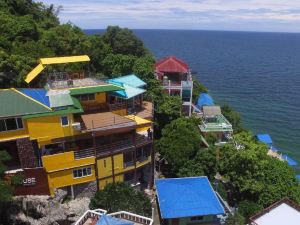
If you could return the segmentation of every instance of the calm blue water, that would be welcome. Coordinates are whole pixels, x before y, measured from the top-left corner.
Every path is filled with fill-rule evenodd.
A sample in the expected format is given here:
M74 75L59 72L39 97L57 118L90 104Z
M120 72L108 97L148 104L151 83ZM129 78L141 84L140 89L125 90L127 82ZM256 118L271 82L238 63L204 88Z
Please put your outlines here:
M276 146L294 158L300 163L300 42L300 34L274 33L231 32L213 31L182 31L160 30L135 30L136 34L143 40L145 44L158 59L173 54L186 61L194 71L198 72L197 79L207 87L215 100L221 104L227 102L241 114L244 126L256 133L270 133Z

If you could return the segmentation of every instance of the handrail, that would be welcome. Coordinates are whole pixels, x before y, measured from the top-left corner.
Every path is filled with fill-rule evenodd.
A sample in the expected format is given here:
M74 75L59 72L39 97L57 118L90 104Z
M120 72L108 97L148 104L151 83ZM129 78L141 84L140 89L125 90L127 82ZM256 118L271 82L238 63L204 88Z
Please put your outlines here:
M121 211L117 212L109 214L107 215L112 216L118 218L129 220L134 222L143 224L147 225L151 225L153 224L153 220L149 218L132 213L124 211ZM126 215L124 218L123 215Z

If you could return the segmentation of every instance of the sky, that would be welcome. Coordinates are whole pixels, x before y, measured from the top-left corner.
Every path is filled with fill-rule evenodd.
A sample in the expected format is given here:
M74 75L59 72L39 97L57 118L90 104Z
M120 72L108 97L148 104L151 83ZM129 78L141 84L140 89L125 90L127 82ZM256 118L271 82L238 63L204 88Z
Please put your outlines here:
M59 16L62 23L71 22L84 29L100 29L105 28L109 25L117 25L134 29L175 29L198 30L225 30L248 31L287 32L300 32L300 0L130 0L126 1L120 0L41 0L47 4L53 4L57 6L63 6Z

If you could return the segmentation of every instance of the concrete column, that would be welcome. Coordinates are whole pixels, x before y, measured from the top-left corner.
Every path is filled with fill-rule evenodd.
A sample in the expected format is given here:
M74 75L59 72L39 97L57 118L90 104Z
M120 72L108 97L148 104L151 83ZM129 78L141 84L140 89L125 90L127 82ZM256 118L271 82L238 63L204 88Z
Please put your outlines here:
M69 186L71 187L71 196L73 200L75 197L74 193L74 189L73 185Z

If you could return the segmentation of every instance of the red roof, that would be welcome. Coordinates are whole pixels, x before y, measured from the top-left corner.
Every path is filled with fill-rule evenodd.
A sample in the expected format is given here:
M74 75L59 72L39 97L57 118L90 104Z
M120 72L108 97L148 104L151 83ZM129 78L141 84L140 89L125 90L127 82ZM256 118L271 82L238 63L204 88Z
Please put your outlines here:
M174 73L188 73L189 71L189 66L183 61L179 59L174 56L170 56L158 61L155 65L155 71L158 72L165 73L163 72Z

